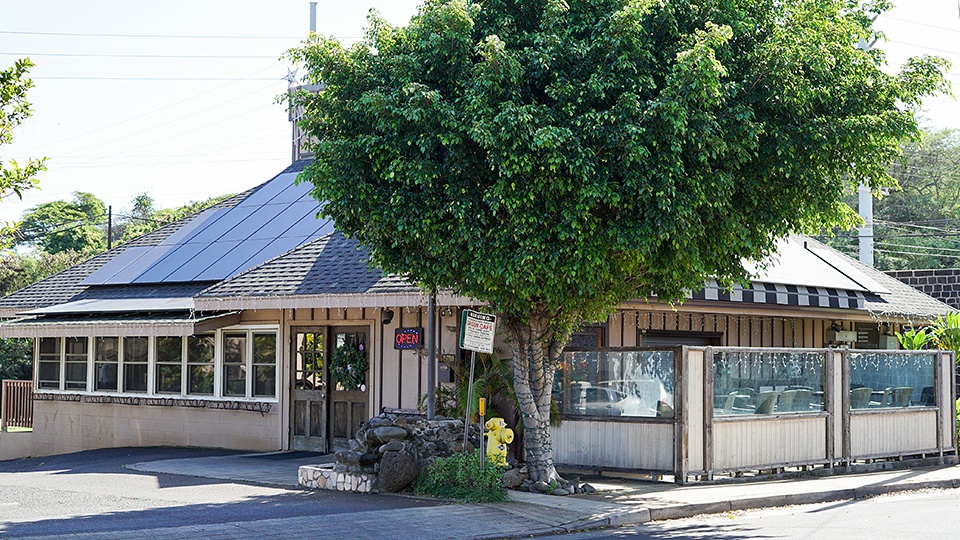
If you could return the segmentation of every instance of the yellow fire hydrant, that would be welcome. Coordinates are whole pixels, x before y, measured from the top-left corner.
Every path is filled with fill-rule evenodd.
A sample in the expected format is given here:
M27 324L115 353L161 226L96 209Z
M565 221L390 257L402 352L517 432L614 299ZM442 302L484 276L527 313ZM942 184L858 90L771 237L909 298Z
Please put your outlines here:
M514 439L514 431L506 426L505 422L502 418L496 417L489 420L484 424L487 430L487 440L486 455L493 464L506 466L507 444L512 443Z

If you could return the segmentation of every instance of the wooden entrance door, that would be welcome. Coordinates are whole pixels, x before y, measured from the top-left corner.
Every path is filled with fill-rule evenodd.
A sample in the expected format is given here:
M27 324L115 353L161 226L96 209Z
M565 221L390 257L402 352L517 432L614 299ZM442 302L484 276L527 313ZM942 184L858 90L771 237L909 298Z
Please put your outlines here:
M323 329L296 329L292 331L293 339L293 377L291 427L291 448L295 450L305 450L319 452L329 452L327 434L327 382L325 364L325 333Z
M332 442L334 450L345 449L349 448L349 439L353 438L362 423L368 419L368 384L364 384L357 388L349 389L338 383L332 389ZM356 328L334 328L332 332L332 344L334 348L346 345L360 348L365 354L369 365L371 359L367 345L367 330ZM368 382L370 370L368 366L367 377Z

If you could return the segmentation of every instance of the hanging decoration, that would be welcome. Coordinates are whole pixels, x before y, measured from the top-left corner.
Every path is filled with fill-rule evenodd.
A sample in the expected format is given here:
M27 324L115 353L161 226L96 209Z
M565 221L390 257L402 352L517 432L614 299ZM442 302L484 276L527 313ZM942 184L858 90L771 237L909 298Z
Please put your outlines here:
M345 389L353 390L358 388L366 383L366 375L368 364L362 344L356 345L346 343L334 349L329 366L331 376L335 382L340 383Z

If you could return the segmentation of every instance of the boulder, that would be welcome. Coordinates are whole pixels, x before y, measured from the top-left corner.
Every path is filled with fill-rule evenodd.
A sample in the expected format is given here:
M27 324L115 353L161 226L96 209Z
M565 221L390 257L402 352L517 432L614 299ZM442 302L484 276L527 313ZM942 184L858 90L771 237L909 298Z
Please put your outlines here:
M366 441L376 446L384 444L392 440L407 438L408 432L403 428L392 426L384 426L376 428L367 431L366 436Z
M382 454L388 452L397 452L404 451L407 445L401 440L396 439L380 446L378 452Z
M525 468L513 468L504 472L503 477L503 484L506 489L516 489L522 485L524 481L528 479L528 474Z
M378 474L378 478L379 488L381 492L399 492L411 485L419 473L419 469L415 459L410 455L404 452L389 451L384 453L381 459Z

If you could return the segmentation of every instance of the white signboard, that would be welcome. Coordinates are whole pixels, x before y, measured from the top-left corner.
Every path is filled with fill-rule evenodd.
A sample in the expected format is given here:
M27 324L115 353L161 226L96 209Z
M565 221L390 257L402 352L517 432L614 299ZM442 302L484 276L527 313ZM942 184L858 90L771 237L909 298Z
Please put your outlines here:
M496 316L482 313L470 310L464 310L463 312L460 330L460 348L488 354L493 353L493 347L496 322Z

